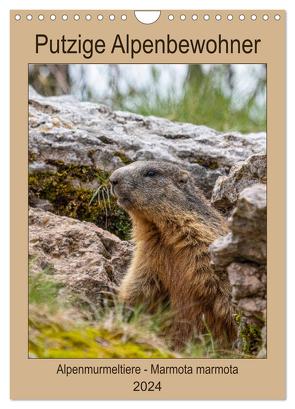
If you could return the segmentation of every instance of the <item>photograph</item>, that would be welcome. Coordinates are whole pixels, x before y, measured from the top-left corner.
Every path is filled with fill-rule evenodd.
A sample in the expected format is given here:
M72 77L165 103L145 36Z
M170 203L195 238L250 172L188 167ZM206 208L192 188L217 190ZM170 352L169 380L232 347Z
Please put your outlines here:
M267 359L267 108L267 64L146 64L28 64L28 358L33 359L69 359L110 358L117 359L158 358Z

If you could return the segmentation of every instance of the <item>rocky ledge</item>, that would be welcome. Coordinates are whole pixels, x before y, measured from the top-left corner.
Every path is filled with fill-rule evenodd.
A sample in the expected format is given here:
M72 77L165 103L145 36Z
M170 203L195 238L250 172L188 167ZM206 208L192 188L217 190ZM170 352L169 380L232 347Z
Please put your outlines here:
M266 140L265 133L259 133L243 135L236 132L222 133L204 126L199 126L186 123L178 123L155 117L146 117L128 112L113 111L109 108L103 105L86 102L80 102L70 96L52 97L42 97L31 90L29 101L29 147L30 171L35 173L44 172L54 172L60 163L67 166L82 166L110 172L123 165L137 160L161 159L175 162L192 172L198 184L209 198L216 180L219 176L227 174L231 167L240 161L244 161L253 154L265 154Z

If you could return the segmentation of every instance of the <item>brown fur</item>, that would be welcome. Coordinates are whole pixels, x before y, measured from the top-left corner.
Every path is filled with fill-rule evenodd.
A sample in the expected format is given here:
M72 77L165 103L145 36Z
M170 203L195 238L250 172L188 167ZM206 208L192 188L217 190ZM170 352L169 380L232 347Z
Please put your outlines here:
M119 295L122 300L130 305L142 304L151 310L168 299L173 316L170 334L173 345L177 348L181 348L196 335L207 333L209 328L215 340L224 347L230 347L236 336L236 330L230 298L230 289L227 279L216 274L211 266L208 247L218 236L226 232L226 225L220 214L213 209L193 182L189 174L173 164L167 162L147 161L140 161L119 169L110 178L114 194L118 197L118 203L130 214L133 224L133 237L136 247L132 262L119 290Z

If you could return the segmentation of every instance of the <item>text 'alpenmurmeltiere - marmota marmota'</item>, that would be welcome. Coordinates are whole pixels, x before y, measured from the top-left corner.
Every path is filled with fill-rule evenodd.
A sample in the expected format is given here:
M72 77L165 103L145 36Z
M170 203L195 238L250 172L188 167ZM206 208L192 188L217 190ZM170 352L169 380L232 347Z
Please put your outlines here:
M119 298L130 305L143 305L151 309L161 301L168 297L173 319L170 334L174 348L181 348L196 335L211 332L214 339L222 346L230 347L236 336L236 328L230 298L230 288L227 279L216 274L211 266L208 247L217 237L226 232L226 225L221 215L212 208L201 192L195 185L189 173L181 169L177 165L163 161L138 161L116 170L110 177L113 194L118 198L118 204L128 212L133 222L133 236L136 246L135 252L129 269L121 284L119 291Z

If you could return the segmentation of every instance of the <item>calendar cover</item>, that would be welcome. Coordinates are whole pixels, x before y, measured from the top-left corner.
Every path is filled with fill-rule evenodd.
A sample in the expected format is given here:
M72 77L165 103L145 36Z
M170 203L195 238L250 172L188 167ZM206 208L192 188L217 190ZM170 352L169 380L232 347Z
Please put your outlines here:
M164 10L160 11L86 10L11 10L11 394L12 399L285 399L285 36L286 12L281 10Z

